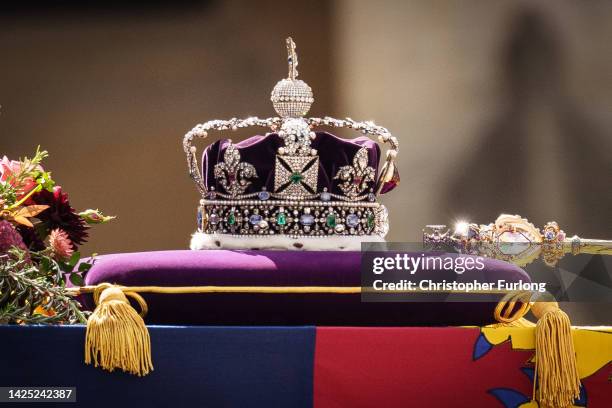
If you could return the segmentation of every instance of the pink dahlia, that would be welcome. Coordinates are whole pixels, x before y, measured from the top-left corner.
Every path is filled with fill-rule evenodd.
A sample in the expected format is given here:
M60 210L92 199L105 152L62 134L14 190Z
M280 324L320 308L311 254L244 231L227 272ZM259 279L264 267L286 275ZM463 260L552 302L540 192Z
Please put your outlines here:
M53 230L52 230L49 236L49 245L52 251L55 258L59 260L64 260L68 259L72 256L73 252L73 245L67 233L62 230L58 228Z

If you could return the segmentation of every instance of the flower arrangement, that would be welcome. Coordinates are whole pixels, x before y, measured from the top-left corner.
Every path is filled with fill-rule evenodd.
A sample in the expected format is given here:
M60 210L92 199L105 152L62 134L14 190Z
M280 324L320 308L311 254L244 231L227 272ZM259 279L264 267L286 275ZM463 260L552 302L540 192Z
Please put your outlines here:
M84 276L92 266L93 261L82 262L78 247L87 241L90 225L104 223L115 217L104 216L99 210L87 210L78 214L69 203L68 196L53 180L50 172L45 171L40 163L49 155L38 148L34 157L13 161L4 156L0 162L0 323L70 323L85 322L85 317L78 302L66 292L66 279L77 285L82 285Z

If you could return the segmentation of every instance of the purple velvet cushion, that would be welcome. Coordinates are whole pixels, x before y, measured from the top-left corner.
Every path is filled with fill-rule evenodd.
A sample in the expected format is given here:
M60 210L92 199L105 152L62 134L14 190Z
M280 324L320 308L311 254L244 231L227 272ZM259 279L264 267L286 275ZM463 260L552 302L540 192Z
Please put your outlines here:
M147 323L168 324L272 324L295 325L305 324L336 325L478 325L491 322L494 302L452 303L438 302L362 302L360 295L332 294L143 294L149 305ZM86 278L86 284L93 285L104 282L133 286L196 286L201 285L236 286L360 286L361 252L248 251L209 250L205 251L176 250L168 251L118 254L99 256ZM499 278L511 282L530 282L528 275L521 269L511 264L496 260L485 260L485 269L478 271L467 271L459 278L464 281L496 282ZM457 276L451 271L427 271L433 281L454 280ZM92 308L91 296L83 299L86 306Z

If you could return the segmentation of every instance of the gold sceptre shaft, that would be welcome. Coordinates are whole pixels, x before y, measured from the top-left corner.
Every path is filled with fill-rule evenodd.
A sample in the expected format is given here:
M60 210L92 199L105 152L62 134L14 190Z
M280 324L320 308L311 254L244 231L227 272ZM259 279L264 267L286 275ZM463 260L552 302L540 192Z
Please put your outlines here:
M608 240L594 239L583 239L576 235L568 239L564 240L563 244L565 253L571 253L575 255L582 253L587 254L612 255L612 241Z

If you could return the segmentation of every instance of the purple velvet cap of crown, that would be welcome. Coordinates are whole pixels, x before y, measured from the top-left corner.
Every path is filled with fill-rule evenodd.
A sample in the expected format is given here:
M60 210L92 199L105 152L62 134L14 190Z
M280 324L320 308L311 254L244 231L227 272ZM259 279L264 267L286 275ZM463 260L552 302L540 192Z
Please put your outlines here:
M318 150L319 162L319 167L317 191L321 192L325 186L329 192L340 195L344 194L338 187L339 180L332 180L340 167L353 164L353 158L360 148L365 147L368 151L368 166L373 167L378 175L378 168L380 157L380 148L377 143L367 137L363 136L351 139L344 139L325 132L316 132L316 137L311 143L311 148ZM251 193L261 191L265 186L268 191L274 191L274 179L275 157L279 148L284 145L283 141L275 132L266 136L254 136L233 145L239 149L242 162L248 162L256 168L257 176L245 193ZM223 161L223 155L229 144L228 139L222 139L209 146L204 150L202 162L202 172L206 189L213 187L218 191L224 191L214 178L214 166L218 163Z

